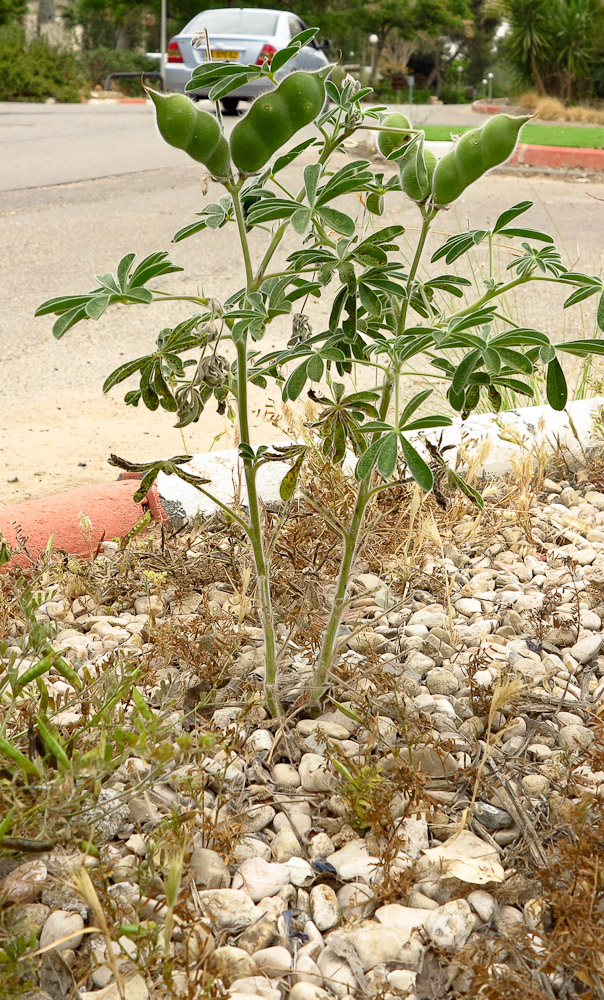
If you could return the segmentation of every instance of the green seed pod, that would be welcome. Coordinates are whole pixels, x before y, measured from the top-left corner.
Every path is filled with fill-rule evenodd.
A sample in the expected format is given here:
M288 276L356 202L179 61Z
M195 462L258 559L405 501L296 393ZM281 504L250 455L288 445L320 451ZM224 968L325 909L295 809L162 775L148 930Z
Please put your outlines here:
M182 94L165 94L146 88L147 92L153 101L156 111L156 120L160 134L167 143L188 153L191 158L204 165L214 177L223 180L230 176L230 158L228 144L215 117L208 112L198 109L190 99Z
M455 148L444 156L438 163L434 171L432 196L436 208L448 205L459 197L467 187L489 170L507 160L511 155L516 145L521 127L533 116L511 116L500 114L490 119L480 128L471 130L463 135Z
M401 185L404 192L412 200L419 203L424 203L431 193L432 187L432 180L437 162L436 156L429 150L424 150L424 158L426 169L426 173L425 184L421 184L418 177L416 167L417 155L412 155L404 162L400 171Z
M260 170L275 152L280 148L298 131L315 120L325 105L325 81L332 67L326 67L316 72L296 71L284 78L276 89L257 98L246 115L235 124L230 137L230 148L233 162L242 174L252 174Z
M410 134L405 135L398 131L378 131L377 145L380 152L385 158L395 150L400 148L408 143L412 137ZM383 117L381 121L381 125L386 128L397 129L411 129L412 127L407 117L403 113L393 112Z

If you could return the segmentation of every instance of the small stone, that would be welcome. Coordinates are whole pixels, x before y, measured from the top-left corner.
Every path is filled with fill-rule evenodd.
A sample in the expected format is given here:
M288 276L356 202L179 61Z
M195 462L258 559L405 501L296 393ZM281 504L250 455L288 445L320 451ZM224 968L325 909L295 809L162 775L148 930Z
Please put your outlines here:
M197 886L204 889L217 889L228 888L231 880L227 866L218 853L210 849L204 848L196 848L193 853L189 862L189 872L193 874Z
M271 977L279 977L292 969L292 955L284 946L274 946L257 951L253 956L253 960L257 969Z
M289 1000L331 1000L330 993L319 986L311 983L301 981L294 984L289 992Z
M380 863L378 858L369 854L364 840L358 839L348 842L345 846L331 855L328 862L334 866L339 877L345 880L354 880L359 879L366 882L371 882L376 878Z
M309 833L313 822L311 817L303 812L299 811L301 803L293 803L298 808L287 808L287 812L278 813L273 822L273 828L278 832L286 829L291 830L297 835L301 837Z
M545 744L537 743L533 743L528 746L527 751L534 759L540 762L551 759L552 754L552 749Z
M289 877L292 884L297 887L304 887L310 885L314 880L315 876L315 872L310 863L303 858L293 856L283 865L289 872Z
M310 839L308 846L308 856L311 861L325 858L334 853L335 847L330 837L324 832L319 832Z
M74 911L56 910L49 915L41 931L39 944L42 948L60 941L56 946L56 951L62 951L66 949L77 949L81 943L83 936L84 921L80 914ZM60 942L64 938L68 938L68 940Z
M233 981L242 977L254 975L257 967L253 957L241 948L226 945L213 950L207 961L207 971L212 975L221 979L226 986L230 985Z
M560 745L564 748L573 751L588 749L594 741L595 735L592 731L583 726L577 725L566 725L560 730L559 737Z
M39 859L22 863L0 881L0 895L6 903L13 903L21 905L34 902L40 894L48 876L47 865Z
M261 858L253 858L243 862L233 876L232 885L233 890L244 889L253 902L257 902L262 898L274 895L290 883L290 872L286 865L267 862Z
M460 598L455 604L455 609L456 613L469 618L476 614L480 614L482 611L481 601L476 598Z
M535 797L547 794L551 786L550 780L545 775L535 774L530 774L525 776L521 779L521 783L526 793L532 797Z
M600 652L604 639L604 635L600 634L592 634L584 637L574 644L569 650L572 657L580 664L584 664L595 658Z
M417 972L409 970L400 969L390 972L387 977L388 984L391 990L395 991L395 996L406 996L413 993L417 977Z
M474 919L469 903L464 899L455 899L446 903L438 909L430 912L425 923L425 930L429 937L435 945L445 950L458 950L464 946L474 926Z
M276 783L285 787L296 788L301 785L301 781L300 776L296 768L292 765L284 763L275 764L271 772L271 776Z
M321 884L313 887L310 892L310 911L312 920L322 933L338 925L341 918L341 911L335 891L329 886Z
M231 983L229 991L231 997L241 994L249 998L256 997L263 998L263 1000L281 1000L281 992L276 988L271 986L268 980L263 976L254 975L241 978L236 980Z
M479 822L490 831L506 829L513 824L513 819L506 811L487 802L477 800L474 807L474 815Z
M401 751L401 757L409 762L413 768L430 776L439 778L446 777L456 774L458 770L457 763L451 754L445 751L441 752L433 748L417 746L411 750L405 746Z
M482 921L487 924L492 918L496 909L496 903L491 894L484 890L475 890L468 894L467 900Z
M321 986L323 982L323 976L316 963L309 955L298 954L295 965L295 972L294 979L298 982L310 983L316 985Z
M219 930L227 927L248 926L261 916L262 912L254 904L248 893L238 889L211 889L198 892L198 898L202 911L207 917L215 930Z
M326 759L318 754L312 753L307 753L302 756L299 765L299 771L302 787L305 791L312 792L325 792L333 789L335 782L334 775L330 770Z
M279 863L284 862L295 856L302 857L304 853L299 841L292 829L285 828L277 833L271 844L271 852L272 860Z
M137 973L133 976L125 979L124 983L123 1000L148 1000L149 994L147 986L143 976ZM87 992L79 992L80 1000L99 1000L99 996L102 996L102 1000L122 1000L122 995L118 989L117 984L113 983L104 988L101 994L97 991Z
M429 671L425 678L425 682L431 695L451 695L458 691L459 687L459 682L456 676L450 671L446 669L438 668Z
M346 919L354 919L359 920L367 918L372 914L375 903L374 891L366 883L360 882L352 882L341 887L337 893L337 898L342 916Z
M241 822L245 833L257 833L261 831L272 822L275 817L275 810L270 805L260 805L258 806L252 806L243 816Z
M433 912L432 908L423 909L395 904L388 904L379 908L375 915L380 924L394 931L398 934L402 944L407 943L413 932L420 928L425 927L428 916Z
M328 945L321 952L316 960L318 966L324 978L330 989L337 997L341 998L348 994L357 992L358 982L349 964Z
M362 927L348 931L333 932L352 945L358 954L364 973L384 963L399 961L402 949L405 943L398 932L379 924L369 923Z

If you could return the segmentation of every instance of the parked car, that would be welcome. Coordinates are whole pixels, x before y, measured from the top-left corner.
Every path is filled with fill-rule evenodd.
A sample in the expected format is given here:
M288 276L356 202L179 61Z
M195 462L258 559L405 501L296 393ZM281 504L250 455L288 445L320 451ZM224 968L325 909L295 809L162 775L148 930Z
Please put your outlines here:
M265 58L270 61L273 55L307 26L292 12L261 8L226 8L205 10L196 15L169 43L165 71L165 86L168 91L183 92L195 68L209 60L206 46L193 47L193 38L207 28L212 59L262 65ZM326 66L328 61L324 51L326 43L322 45L314 39L276 75L279 77L298 69L315 70ZM270 81L260 79L246 84L221 100L224 112L235 113L240 100L250 100L271 87ZM188 93L194 98L207 97L207 89Z

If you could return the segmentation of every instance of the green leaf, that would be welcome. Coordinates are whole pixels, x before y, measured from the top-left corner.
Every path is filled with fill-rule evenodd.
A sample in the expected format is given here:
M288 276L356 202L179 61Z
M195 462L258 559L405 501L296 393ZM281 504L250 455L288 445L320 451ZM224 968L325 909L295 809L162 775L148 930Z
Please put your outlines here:
M285 383L283 390L282 397L284 401L295 401L300 395L307 380L307 366L308 362L306 359L302 364L297 367L290 375Z
M499 347L499 353L501 358L507 365L524 374L532 374L534 367L529 358L519 352L502 347Z
M355 468L355 478L360 481L366 478L372 471L377 461L384 438L380 439L372 443L360 457Z
M286 167L304 151L316 141L314 138L307 139L290 150L277 158L271 169L271 175L275 175L279 171Z
M97 294L90 298L85 307L85 312L88 317L97 321L104 313L111 302L111 297L107 295Z
M379 472L385 480L391 477L396 467L398 452L398 435L395 431L384 436L381 441L382 446L379 451L377 462L377 467Z
M119 288L123 291L127 286L127 281L130 268L135 259L136 255L134 252L130 252L123 257L120 261L117 268L117 277Z
M15 681L13 690L15 694L22 690L28 683L49 672L55 664L59 654L52 652L45 656L37 663L31 666Z
M558 351L572 354L580 357L584 357L591 354L602 356L604 355L604 340L594 339L586 339L582 340L563 342L556 345Z
M529 201L525 201L518 203L502 213L497 219L492 231L494 233L498 233L514 219L528 210L533 206L533 202Z
M353 236L356 230L355 222L351 217L340 211L329 207L321 207L318 211L318 215L330 228L343 235L348 236Z
M542 345L539 349L539 356L541 361L546 364L550 363L556 356L556 350L554 346L550 344Z
M226 76L212 86L208 93L209 100L216 101L242 86L248 81L248 77L240 73L234 73L234 74ZM249 75L249 79L253 79L257 74L252 72Z
M464 357L456 369L452 381L452 391L456 394L460 393L465 387L468 381L470 376L478 365L481 359L481 352L478 350L474 350Z
M554 410L560 411L563 410L567 402L567 385L563 370L557 358L554 358L548 365L546 385L547 400Z
M0 753L6 756L10 759L26 774L36 779L41 779L41 775L39 770L35 764L31 761L7 740L0 736Z
M432 393L433 389L429 388L418 392L405 406L401 414L399 421L399 428L401 429L405 427L413 414Z
M306 368L308 378L314 382L319 382L323 376L324 364L322 357L318 354L315 354L308 360Z
M604 332L604 290L600 297L597 313L597 324L600 329Z
M384 209L384 196L372 191L366 198L366 206L371 215L379 216L383 215Z
M311 208L301 207L292 214L291 219L291 223L294 230L301 235L306 231L309 225L311 217Z
M142 478L140 484L133 496L133 498L136 503L140 503L147 495L152 488L157 477L158 471L157 467L152 467Z
M409 472L421 488L428 492L433 488L433 473L427 464L415 449L403 435L400 435L400 440L403 453Z
M410 431L434 428L444 426L450 426L452 423L452 419L445 415L438 414L434 415L429 415L417 419L406 424L404 430Z
M53 755L57 761L65 768L69 769L69 759L65 751L63 743L50 729L42 715L36 714L35 719L39 733L45 745L47 752Z
M78 306L62 314L53 326L53 335L56 339L60 339L70 328L82 320L87 318L84 308Z
M204 219L200 221L190 224L179 230L172 238L172 243L177 243L207 228L207 223Z
M307 165L304 169L304 183L308 202L310 206L314 206L319 181L321 174L321 164L317 163Z
M526 228L506 228L499 231L499 235L528 238L548 243L552 243L554 242L552 237L540 231Z

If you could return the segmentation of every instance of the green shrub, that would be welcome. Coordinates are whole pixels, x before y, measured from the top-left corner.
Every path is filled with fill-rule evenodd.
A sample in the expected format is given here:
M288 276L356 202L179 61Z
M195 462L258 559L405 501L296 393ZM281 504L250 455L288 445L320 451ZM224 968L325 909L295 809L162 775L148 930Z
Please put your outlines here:
M27 42L22 28L13 25L0 27L0 101L43 101L49 98L64 102L79 102L83 81L77 59L73 53L50 45L43 39L38 38Z
M79 60L82 72L90 88L99 85L103 87L107 76L113 72L147 72L159 69L159 60L150 58L143 54L121 49L114 49L106 47L99 47L80 53ZM129 80L121 80L115 81L115 87L125 94L132 96L143 96L140 78Z

